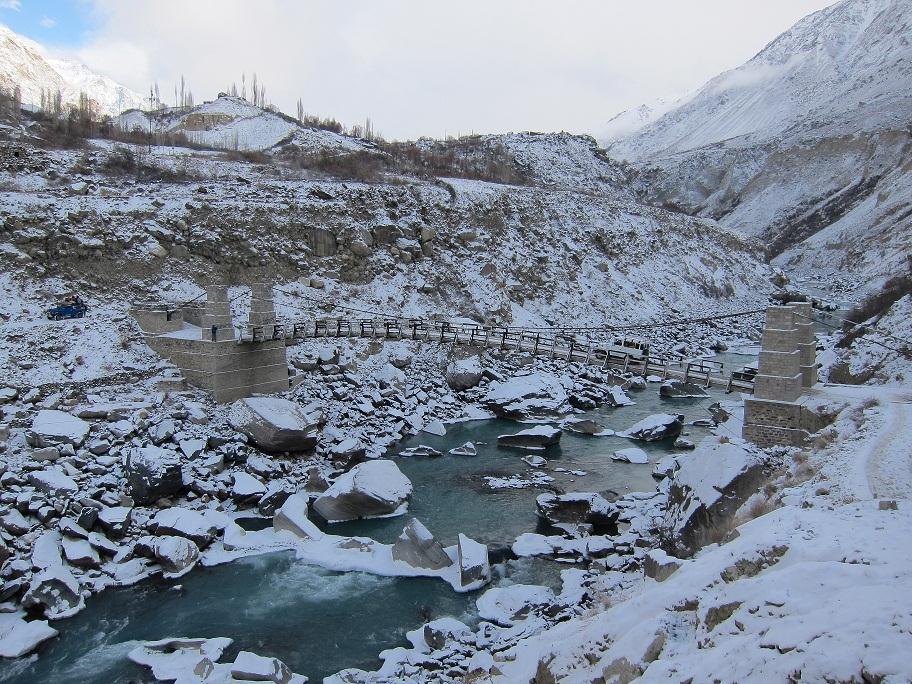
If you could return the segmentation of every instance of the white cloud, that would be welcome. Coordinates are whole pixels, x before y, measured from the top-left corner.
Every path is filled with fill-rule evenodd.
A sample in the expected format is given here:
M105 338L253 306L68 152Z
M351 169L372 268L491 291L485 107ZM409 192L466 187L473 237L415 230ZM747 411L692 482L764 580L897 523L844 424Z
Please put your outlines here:
M17 11L21 10L21 0L0 0L0 9L4 9Z
M46 15L44 15L39 23L43 28L48 29L55 27L57 25L57 21L53 18Z
M744 62L803 15L829 4L830 0L704 0L698 3L663 0L635 4L621 0L576 0L572 3L538 0L466 0L450 3L403 0L296 1L290 0L198 0L190 4L183 0L94 0L94 11L102 26L79 52L81 60L143 93L156 78L166 100L183 73L198 100L211 98L245 74L255 72L267 88L267 98L289 113L300 96L307 112L334 116L350 125L371 116L378 130L391 137L506 130L598 130L618 111L667 94L692 89L718 73Z

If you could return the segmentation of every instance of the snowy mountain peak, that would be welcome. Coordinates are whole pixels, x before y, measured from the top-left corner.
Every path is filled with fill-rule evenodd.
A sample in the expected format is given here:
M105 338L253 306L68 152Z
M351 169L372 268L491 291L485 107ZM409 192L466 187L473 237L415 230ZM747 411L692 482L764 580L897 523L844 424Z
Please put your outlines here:
M0 24L0 87L9 90L19 86L23 103L36 106L40 103L42 91L61 92L63 104L77 103L82 91L97 103L99 114L115 116L128 109L142 107L146 100L139 94L105 76L98 74L79 62L49 58L42 46Z
M746 64L713 78L691 97L681 101L662 117L626 136L606 136L613 156L634 160L657 158L740 138L751 144L812 120L817 124L863 119L869 131L885 120L892 121L896 114L895 102L912 94L912 0L845 0L803 19L773 41ZM865 117L859 117L856 110L866 106Z

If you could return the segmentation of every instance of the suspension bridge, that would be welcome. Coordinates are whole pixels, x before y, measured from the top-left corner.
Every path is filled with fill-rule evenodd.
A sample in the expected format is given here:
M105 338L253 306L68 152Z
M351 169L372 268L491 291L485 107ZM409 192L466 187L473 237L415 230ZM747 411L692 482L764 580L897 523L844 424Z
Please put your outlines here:
M727 370L723 363L707 359L692 359L670 353L656 353L646 341L633 337L658 328L679 327L760 314L766 309L755 309L709 316L619 325L530 327L491 325L432 317L418 318L346 306L263 285L251 287L251 306L247 325L235 326L229 307L242 294L230 299L226 287L207 287L205 304L198 301L202 296L182 304L146 303L134 306L134 314L151 347L176 364L193 384L209 388L226 400L251 392L275 392L288 388L285 346L306 340L361 339L455 345L529 355L560 362L587 365L621 373L680 380L701 385L752 391L755 373L746 369ZM307 314L295 319L277 319L272 298L273 289L285 295L343 311L352 316L324 317L312 314L312 307L290 306Z

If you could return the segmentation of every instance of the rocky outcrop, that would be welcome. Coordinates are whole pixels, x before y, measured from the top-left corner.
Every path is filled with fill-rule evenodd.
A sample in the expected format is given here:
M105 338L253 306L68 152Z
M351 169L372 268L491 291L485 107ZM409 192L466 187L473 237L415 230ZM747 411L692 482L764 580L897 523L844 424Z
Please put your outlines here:
M668 486L668 502L663 524L673 542L667 550L683 556L691 554L704 545L715 527L722 525L757 488L763 477L764 466L758 456L733 443L720 443L709 445L703 443L697 451L680 461L680 467Z
M318 428L322 421L322 415L315 403L305 407L295 402L286 399L274 397L252 397L239 400L232 405L229 415L229 422L232 427L245 435L260 449L270 452L299 452L312 450L316 445L319 437Z
M405 513L412 490L412 484L391 460L377 460L363 463L356 466L350 471L340 476L313 504L314 510L329 522L335 522Z

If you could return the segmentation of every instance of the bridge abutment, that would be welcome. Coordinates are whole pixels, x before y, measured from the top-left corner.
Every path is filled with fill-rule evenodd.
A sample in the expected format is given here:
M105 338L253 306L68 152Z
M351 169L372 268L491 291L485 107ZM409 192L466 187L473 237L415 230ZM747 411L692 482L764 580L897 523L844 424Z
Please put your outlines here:
M289 388L285 339L272 339L276 320L270 285L260 283L252 286L249 325L272 326L262 341L252 341L238 344L232 319L227 285L211 285L206 287L207 301L201 313L198 307L183 307L168 311L134 307L133 314L144 333L146 341L153 350L176 365L189 383L211 392L217 402L224 403L252 395L282 392Z

